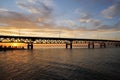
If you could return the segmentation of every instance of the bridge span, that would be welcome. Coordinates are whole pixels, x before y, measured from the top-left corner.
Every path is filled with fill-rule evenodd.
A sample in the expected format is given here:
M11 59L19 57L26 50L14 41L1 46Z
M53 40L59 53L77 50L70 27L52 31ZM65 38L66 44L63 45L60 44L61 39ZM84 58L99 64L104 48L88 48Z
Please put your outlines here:
M65 44L66 46L64 47L72 49L73 48L73 44L77 44L86 43L88 48L95 48L95 44L98 44L99 46L99 48L106 48L108 46L120 47L120 40L114 40L100 39L90 39L76 38L62 38L48 37L36 37L30 36L32 37L28 36L14 36L0 35L0 42L8 41L11 42L19 42L26 43L27 44L27 48L29 49L33 49L34 46L32 45L36 43L42 44L46 44L49 43L50 44L54 43L59 44Z

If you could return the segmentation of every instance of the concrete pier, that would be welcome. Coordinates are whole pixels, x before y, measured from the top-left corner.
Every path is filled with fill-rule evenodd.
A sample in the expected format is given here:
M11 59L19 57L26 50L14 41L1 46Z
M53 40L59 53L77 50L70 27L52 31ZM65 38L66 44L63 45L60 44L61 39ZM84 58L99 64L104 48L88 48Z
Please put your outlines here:
M101 44L100 42L100 48L106 48L106 43L102 42Z
M66 47L67 49L70 45L70 49L72 49L72 41L68 41L70 42L66 42Z
M95 48L94 42L88 42L88 48L90 49L91 48Z
M116 42L115 47L120 47L120 44L118 42L117 44Z
M31 42L27 44L27 49L31 49L32 51L33 47L33 42Z

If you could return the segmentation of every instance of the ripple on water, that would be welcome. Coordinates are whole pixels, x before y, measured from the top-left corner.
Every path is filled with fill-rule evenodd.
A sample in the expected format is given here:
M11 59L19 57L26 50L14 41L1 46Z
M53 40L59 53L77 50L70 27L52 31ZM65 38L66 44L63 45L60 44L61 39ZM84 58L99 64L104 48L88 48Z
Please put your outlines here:
M89 49L75 49L71 50L61 49L36 49L32 51L25 50L23 51L9 51L2 53L0 53L0 80L120 80L120 78L118 74L120 74L119 66L120 66L119 58L120 54L119 55L120 50L118 49L113 50L113 51L110 49L106 49L102 50L103 52L102 51L101 53L101 49L87 50ZM118 53L112 53L117 50ZM109 50L109 54L105 52ZM104 69L106 70L103 70Z

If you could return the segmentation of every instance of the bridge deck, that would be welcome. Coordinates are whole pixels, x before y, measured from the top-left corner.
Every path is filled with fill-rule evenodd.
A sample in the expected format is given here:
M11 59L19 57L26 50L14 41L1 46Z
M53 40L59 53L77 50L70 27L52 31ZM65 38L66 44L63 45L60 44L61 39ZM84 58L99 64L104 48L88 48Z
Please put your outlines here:
M0 38L17 38L28 39L32 39L33 41L37 39L42 39L55 40L67 40L71 41L75 40L84 41L101 41L114 42L120 42L120 40L114 40L100 39L90 39L76 38L64 38L50 37L38 37L30 36L32 37L28 36L12 36L0 35Z

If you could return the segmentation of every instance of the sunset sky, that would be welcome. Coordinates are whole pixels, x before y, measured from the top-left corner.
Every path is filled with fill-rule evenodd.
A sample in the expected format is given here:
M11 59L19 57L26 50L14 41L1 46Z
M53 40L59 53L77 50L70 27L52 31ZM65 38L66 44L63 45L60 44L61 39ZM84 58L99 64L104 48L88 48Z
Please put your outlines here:
M31 36L50 37L59 37L80 38L86 38L105 39L115 39L120 40L120 0L0 0L0 35L10 35Z

